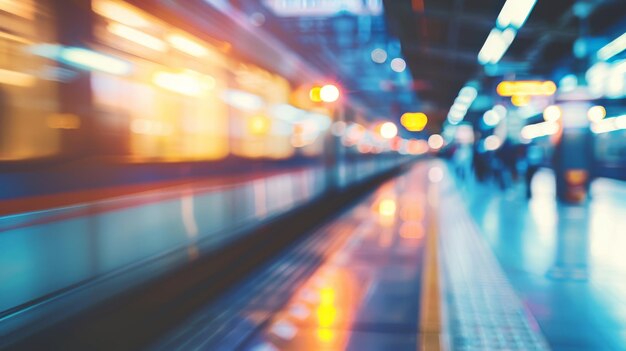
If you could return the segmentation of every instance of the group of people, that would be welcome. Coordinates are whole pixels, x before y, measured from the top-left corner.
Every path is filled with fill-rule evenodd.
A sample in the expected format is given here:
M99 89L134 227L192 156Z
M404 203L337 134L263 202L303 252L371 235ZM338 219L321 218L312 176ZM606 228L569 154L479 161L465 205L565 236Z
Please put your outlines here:
M486 150L480 142L472 144L456 144L452 151L452 159L457 177L462 181L468 181L473 173L478 182L494 181L503 191L515 183L523 179L526 186L526 197L532 197L531 185L532 179L545 159L543 149L538 144L516 144L507 139L496 150Z

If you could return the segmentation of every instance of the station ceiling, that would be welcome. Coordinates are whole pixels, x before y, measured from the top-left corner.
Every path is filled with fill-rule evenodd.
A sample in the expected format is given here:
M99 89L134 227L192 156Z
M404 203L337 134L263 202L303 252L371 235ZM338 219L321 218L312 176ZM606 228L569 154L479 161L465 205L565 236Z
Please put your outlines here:
M494 25L497 17L504 4L505 0L229 0L229 5L241 11L258 30L274 37L296 53L301 59L321 72L327 80L339 82L347 96L368 108L374 118L398 119L404 111L425 111L438 125L443 121L460 88L469 81L485 79L485 68L477 61L477 55ZM626 17L626 0L538 0L528 19L492 74L500 75L537 76L547 75L558 66L578 64L572 58L574 42L582 36L598 36L611 30ZM404 72L395 72L389 63L395 58L406 60L407 68ZM374 49L383 49L387 56L384 61L378 63L371 60Z

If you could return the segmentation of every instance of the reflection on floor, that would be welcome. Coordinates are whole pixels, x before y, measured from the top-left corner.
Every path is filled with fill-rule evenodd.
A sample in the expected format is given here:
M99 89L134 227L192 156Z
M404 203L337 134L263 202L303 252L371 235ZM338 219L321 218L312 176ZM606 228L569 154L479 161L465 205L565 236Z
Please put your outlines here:
M424 264L425 239L434 225L438 229L441 293L450 350L626 350L626 262L622 253L625 246L626 184L605 179L596 180L592 188L592 198L586 206L557 205L551 172L541 171L535 179L533 200L528 201L520 184L503 191L490 184L464 183L455 179L442 161L421 162L408 173L393 180L337 219L325 225L209 306L152 347L156 350L187 349L262 350L416 350L419 346L420 315L428 306L419 306Z
M551 172L545 170L537 174L533 184L533 198L529 201L525 199L523 188L517 187L501 192L494 186L479 184L463 184L461 192L474 219L512 284L516 292L538 323L552 350L626 350L626 258L624 251L626 244L626 183L606 179L597 179L592 186L591 198L588 204L577 206L559 204L555 201L554 180Z
M268 266L263 268L250 280L233 289L220 300L207 307L153 347L157 350L183 349L188 350L359 350L416 350L418 337L419 303L424 236L426 227L424 190L427 185L426 174L428 165L424 163L416 167L409 173L385 184L371 196L337 219L322 227Z

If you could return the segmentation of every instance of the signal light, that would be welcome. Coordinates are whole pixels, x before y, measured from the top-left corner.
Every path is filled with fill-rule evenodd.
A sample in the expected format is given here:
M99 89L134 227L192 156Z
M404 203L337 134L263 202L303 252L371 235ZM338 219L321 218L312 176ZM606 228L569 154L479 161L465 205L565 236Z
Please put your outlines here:
M391 122L384 122L380 127L380 135L385 139L392 139L397 135L398 131L398 130L395 124Z
M310 89L309 94L311 101L316 102L323 102L330 103L334 102L338 100L340 96L340 92L338 87L332 84L328 84L321 86L315 86Z
M409 131L422 131L425 127L428 121L426 114L420 112L414 113L407 112L402 115L400 121L403 126Z
M335 85L329 84L321 87L320 92L320 97L323 102L334 102L338 100L340 94L339 90Z
M321 96L320 95L321 87L317 86L314 86L309 92L309 96L311 101L316 102L322 102Z

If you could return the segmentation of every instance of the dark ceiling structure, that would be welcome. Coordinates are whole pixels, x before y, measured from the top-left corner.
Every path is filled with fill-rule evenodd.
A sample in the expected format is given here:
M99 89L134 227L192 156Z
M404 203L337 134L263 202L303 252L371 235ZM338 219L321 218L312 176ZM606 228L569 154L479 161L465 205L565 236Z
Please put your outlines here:
M265 31L276 38L331 80L339 82L351 98L366 106L375 118L398 119L403 112L420 110L426 112L441 124L460 88L470 80L483 80L489 75L546 76L558 66L576 66L571 50L579 37L600 35L618 24L626 12L626 0L538 0L528 19L500 62L487 75L485 68L477 61L477 55L494 25L505 0L310 0L295 1L275 0L231 0L229 4L248 16L259 31ZM403 58L407 64L407 71L395 72L388 63L394 58ZM371 54L374 49L383 49L387 55L384 62L375 63L372 59ZM339 11L322 11L326 7L343 2L345 8Z

